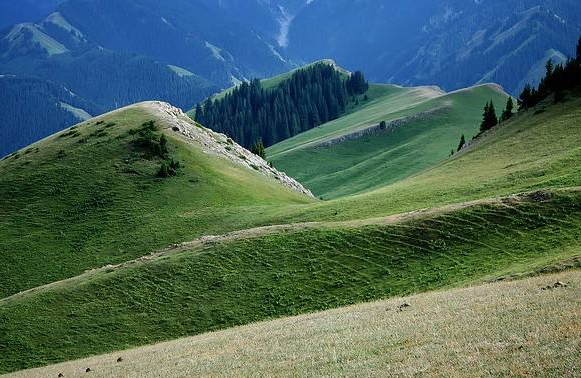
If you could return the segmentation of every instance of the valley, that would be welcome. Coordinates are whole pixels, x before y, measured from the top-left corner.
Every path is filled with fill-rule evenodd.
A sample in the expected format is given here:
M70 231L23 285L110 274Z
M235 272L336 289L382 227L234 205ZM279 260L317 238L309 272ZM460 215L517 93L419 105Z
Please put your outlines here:
M579 377L581 341L581 38L574 49L564 42L579 31L574 1L506 3L502 13L496 1L467 3L454 0L428 0L420 7L399 1L259 0L168 0L64 0L40 6L29 0L21 11L39 18L0 30L0 375L8 377L219 377L223 376L340 377ZM0 18L0 23L21 22L23 15L15 11ZM377 38L397 29L387 48ZM305 64L303 58L331 51ZM319 33L307 37L314 24ZM298 52L297 40L306 42Z
M579 97L572 91L561 104L544 104L542 112L523 112L492 130L459 153L410 176L357 195L345 195L329 201L316 200L298 186L286 187L270 174L282 176L267 165L253 167L253 157L218 135L196 124L177 109L162 103L146 103L115 111L44 140L0 162L4 175L2 209L10 217L1 227L4 258L9 258L2 274L3 298L0 302L2 372L45 365L265 320L435 290L449 289L579 267L579 171L574 162L578 153ZM448 96L469 96L463 91L447 95L433 88L407 89L388 86L380 89L392 94L394 111L404 115L410 106L428 110ZM155 124L154 139L167 136L169 157L181 161L176 176L161 179L155 172L167 157L149 156L136 140L151 119ZM372 111L374 101L388 101L373 94L379 88L371 86L368 104L351 110L339 120ZM35 233L26 248L13 231L25 227ZM486 98L492 91L503 100L506 96L495 87L485 86L467 91L486 91L473 102ZM62 231L50 236L51 224L60 224ZM57 172L69 166L65 182ZM390 113L388 108L369 124ZM51 200L40 194L51 190ZM336 131L350 132L347 126ZM36 250L34 255L21 253Z
M372 85L369 96L370 100L360 109L336 121L326 124L270 147L266 153L275 166L288 173L306 185L318 196L329 199L372 190L411 176L437 163L444 161L450 154L450 150L455 150L462 134L470 139L478 133L478 125L482 103L491 100L496 104L505 104L508 95L493 85L484 85L447 94L437 88L425 87L407 88L385 85ZM382 121L386 122L385 130L376 130Z

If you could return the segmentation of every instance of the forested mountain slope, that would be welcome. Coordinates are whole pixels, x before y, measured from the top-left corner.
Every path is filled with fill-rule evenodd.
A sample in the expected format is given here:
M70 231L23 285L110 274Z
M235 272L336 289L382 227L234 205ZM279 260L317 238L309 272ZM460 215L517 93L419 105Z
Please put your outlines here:
M424 0L419 3L402 0L316 0L301 10L293 20L289 35L288 54L300 57L306 62L330 57L349 69L361 69L374 82L390 82L402 85L438 85L447 91L467 87L479 83L495 82L503 86L510 94L517 95L527 81L537 81L544 73L539 70L550 56L560 63L563 58L575 55L573 47L581 31L581 3L575 0L529 0L511 1L499 0L477 1L455 0Z

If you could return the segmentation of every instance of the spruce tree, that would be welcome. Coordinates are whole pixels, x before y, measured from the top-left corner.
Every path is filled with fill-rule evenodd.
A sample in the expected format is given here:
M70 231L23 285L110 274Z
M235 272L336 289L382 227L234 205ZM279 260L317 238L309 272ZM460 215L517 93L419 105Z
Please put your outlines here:
M576 52L576 58L577 64L581 64L581 37L580 35L579 39Z
M480 127L480 131L483 132L487 131L498 125L498 120L493 102L491 100L490 103L487 102L484 108L483 116L483 120Z
M483 132L487 130L488 130L488 124L487 124L489 109L489 104L490 103L486 102L483 113L482 117L482 121L480 127L480 131Z
M490 129L498 125L498 118L496 114L495 108L493 103L492 100L490 102L488 118L488 122L489 128L487 129Z
M509 120L513 115L514 105L512 97L509 97L507 101L506 107L502 114L501 119L503 122Z
M262 138L259 138L252 147L251 152L256 155L262 157L260 158L266 159L266 157L265 148L263 143Z
M466 144L465 135L462 135L460 140L459 145L457 149L458 152L462 150L462 149L465 145Z
M203 117L203 112L202 107L200 103L199 102L196 106L194 120L200 124Z
M532 94L531 87L529 84L527 84L520 95L518 99L519 110L528 109L531 105Z
M549 79L552 75L554 70L554 65L551 58L546 63L545 67L546 69L546 75L545 79Z

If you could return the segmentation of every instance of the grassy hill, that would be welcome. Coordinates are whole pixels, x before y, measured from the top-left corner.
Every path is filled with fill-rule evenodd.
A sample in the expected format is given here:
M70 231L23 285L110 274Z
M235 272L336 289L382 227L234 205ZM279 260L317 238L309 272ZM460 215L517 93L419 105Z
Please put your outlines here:
M252 169L207 152L201 147L208 141L190 142L171 129L175 125L166 123L165 108L146 103L120 110L86 122L39 142L0 161L0 289L1 298L29 288L77 275L88 269L131 260L172 244L192 239L205 234L218 233L262 225L262 211L274 207L311 203L311 199L288 189ZM183 165L176 177L161 179L155 176L160 168L160 158L147 158L147 152L138 146L139 131L144 122L157 121L158 136L166 133L171 156Z
M547 192L457 206L426 213L364 222L311 224L247 231L220 238L206 238L151 257L93 271L69 280L0 300L0 370L5 372L83 357L282 316L294 315L373 300L533 273L562 266L578 266L581 253L581 191Z
M320 202L280 184L292 182L225 137L203 129L172 107L159 103L141 103L84 123L38 143L0 161L0 285L0 372L9 372L217 330L273 318L323 310L362 302L581 266L581 169L578 163L581 153L581 95L574 93L557 105L546 103L495 128L458 155L421 169L388 185L371 184L365 192ZM411 134L398 140L401 149L408 143L437 151L447 135L445 117L459 121L463 114L449 110L449 102L476 103L493 92L504 98L495 87L485 86L446 95L433 88L409 89L391 86L373 86L367 103L350 110L349 118L367 110L371 122L380 120L388 102L394 118L422 113L444 117L428 126L411 122L392 133L409 130ZM158 178L160 167L171 159L181 162L175 177ZM338 136L358 130L354 124L333 125ZM306 150L313 136L308 137L287 152ZM160 154L162 133L167 140L168 152ZM320 134L323 140L333 137L331 132ZM429 135L430 141L421 140L422 133Z
M514 376L550 377L577 376L581 331L575 322L581 309L577 294L581 288L581 272L575 271L511 282L503 282L457 290L443 291L371 303L251 325L150 346L22 372L6 376L12 378L56 377L61 372L66 377L82 375L87 367L91 368L91 377L165 377L172 378L198 376L222 377L263 375L281 377L316 376L350 377L355 376L380 377L406 377L412 375L457 377ZM563 281L568 287L549 290L540 289ZM411 306L399 310L404 302Z
M469 139L478 133L483 104L492 99L497 106L504 105L508 96L495 85L485 85L447 94L431 87L409 88L375 84L371 88L372 97L370 101L348 115L272 146L267 151L268 158L279 168L297 179L308 187L317 195L327 199L365 192L404 179L446 159L452 149L456 150L462 133ZM381 121L387 121L387 130L376 130ZM365 134L372 127L374 131Z
M505 124L491 131L475 144L458 154L416 175L375 190L361 194L318 203L308 207L308 211L299 208L290 210L285 215L285 221L305 220L314 221L330 219L341 220L375 217L427 208L439 207L443 205L547 188L558 188L577 187L581 182L581 167L579 163L581 156L581 95L577 93L569 96L567 101L557 104L544 104L535 109L520 114Z

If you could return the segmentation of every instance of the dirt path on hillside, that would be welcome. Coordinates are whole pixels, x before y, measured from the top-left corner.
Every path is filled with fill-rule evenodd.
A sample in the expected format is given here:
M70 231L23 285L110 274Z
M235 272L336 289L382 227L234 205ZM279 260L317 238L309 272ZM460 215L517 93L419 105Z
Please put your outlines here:
M547 194L543 191L536 191L503 197L477 200L451 204L431 209L424 209L382 217L334 222L306 222L266 226L234 231L220 235L206 235L191 241L172 245L164 249L139 258L118 264L110 265L86 271L80 275L26 290L8 297L0 299L0 306L30 294L85 280L100 273L106 273L156 260L171 255L183 252L191 252L195 255L202 254L207 251L215 244L231 242L239 240L249 239L281 233L296 232L311 229L326 229L357 228L366 226L395 224L435 217L474 206L491 205L513 206L518 203L530 201L537 202L547 199ZM581 191L581 187L562 189L560 191Z

